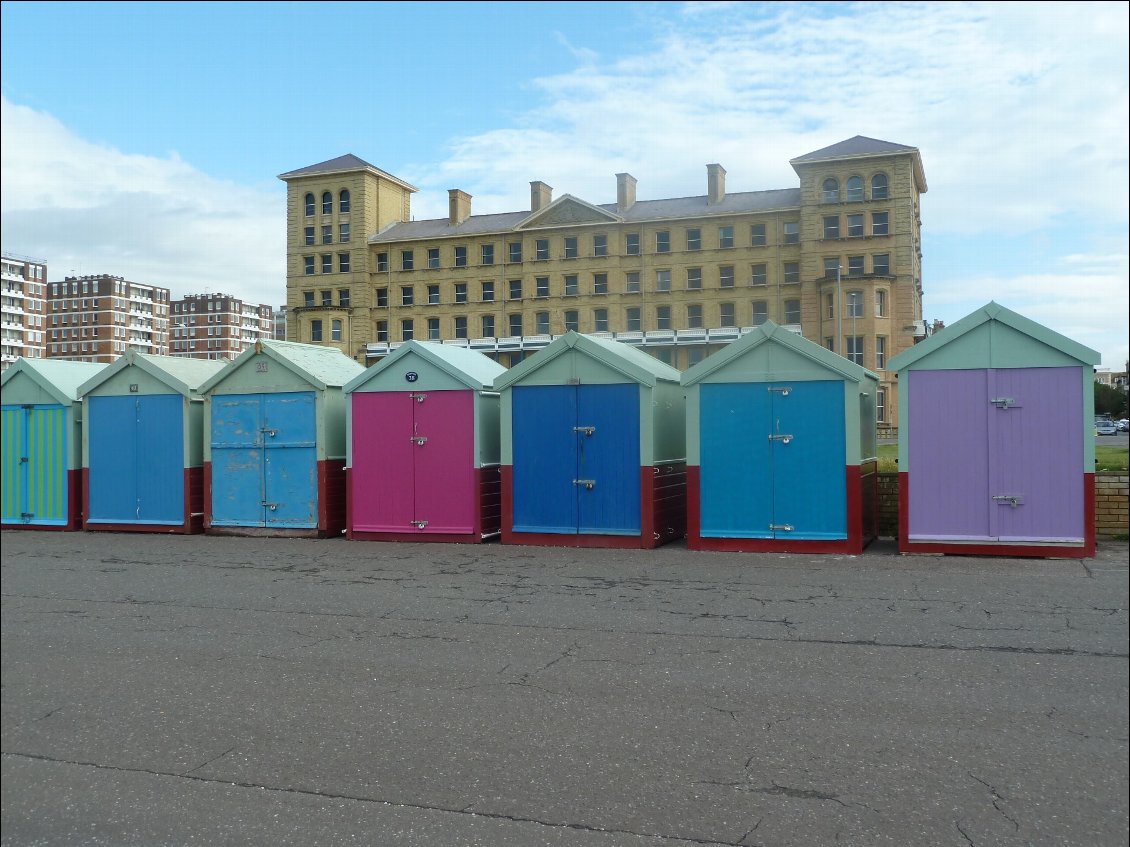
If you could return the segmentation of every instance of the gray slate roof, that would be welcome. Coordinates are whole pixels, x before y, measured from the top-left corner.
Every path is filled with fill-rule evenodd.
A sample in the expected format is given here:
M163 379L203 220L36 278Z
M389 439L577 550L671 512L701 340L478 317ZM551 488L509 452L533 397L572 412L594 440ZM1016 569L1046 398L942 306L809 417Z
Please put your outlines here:
M862 136L855 137L792 159L790 163L809 162L873 155L884 155L896 153L910 153L917 152L917 148L870 138Z
M347 154L327 161L281 174L278 178L284 180L298 177L348 172L360 170L368 170L406 187L411 191L418 191L418 189L402 180L352 154Z

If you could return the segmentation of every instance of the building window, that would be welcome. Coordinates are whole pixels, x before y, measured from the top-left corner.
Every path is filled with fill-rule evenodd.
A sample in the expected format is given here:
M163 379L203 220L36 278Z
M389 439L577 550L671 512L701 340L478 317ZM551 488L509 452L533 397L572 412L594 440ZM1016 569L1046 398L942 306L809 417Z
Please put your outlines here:
M864 275L864 256L849 256L847 273L849 277L856 277Z
M823 258L824 273L823 278L831 280L836 278L839 267L839 258Z
M788 299L784 301L784 323L788 325L799 325L801 322L801 301L798 299Z
M656 286L655 290L661 292L671 291L671 270L658 270L656 273Z
M312 308L316 305L315 300L315 295L313 291L303 291L304 303L304 307L308 308Z
M719 325L723 327L733 327L737 325L736 320L736 313L735 304L731 303L720 303L720 318Z
M597 234L593 236L593 253L594 257L605 257L608 255L607 246L607 234Z
M350 289L338 289L338 298L339 306L344 307L350 307Z
M321 254L321 272L324 274L328 274L333 272L333 264L332 262L333 258L332 254Z
M767 285L767 265L763 263L759 263L751 265L751 285L756 286L762 286Z
M853 290L846 293L846 308L845 313L848 318L863 318L863 292L858 290Z
M670 235L669 231L657 231L655 235L655 253L666 253L670 251Z
M875 336L875 365L877 370L882 370L886 369L886 337L882 336Z
M800 283L799 262L785 262L783 265L783 283L788 284Z
M872 215L872 235L878 236L883 235L887 235L889 231L889 214L886 212L874 212Z
M376 289L376 304L378 308L386 308L389 306L388 287L381 287Z
M549 276L540 276L535 278L536 293L536 297L544 298L549 296Z
M437 317L432 317L427 319L427 336L428 340L436 341L441 339L440 328L440 319Z
M402 270L406 271L414 269L414 256L412 250L401 250L402 264Z
M689 251L697 251L701 249L701 230L698 228L691 228L686 231L686 249Z
M876 416L877 422L884 423L887 421L886 410L886 389L879 388L876 393Z
M304 198L305 212L305 216L312 217L315 213L315 198L313 193L306 193Z
M411 286L402 286L402 306L409 306L414 304L414 288Z
M377 272L389 272L389 267L388 254L384 252L377 253Z
M457 304L465 304L468 300L468 292L467 283L464 282L454 283L454 302Z
M332 214L333 201L332 194L328 191L322 193L322 215L328 215Z
M579 331L579 324L578 311L574 310L568 310L564 312L564 327L566 331Z
M751 227L751 246L763 246L767 245L766 224L753 224Z
M629 233L625 235L625 251L626 255L640 255L640 237L638 233Z
M834 178L826 178L823 183L822 190L823 203L839 202L839 186L838 181Z
M522 263L522 242L508 242L508 254L510 263Z
M483 244L480 246L481 260L481 264L485 266L493 265L495 262L494 244Z
M832 320L835 316L835 296L832 292L825 295L825 317Z
M864 234L864 214L851 214L847 216L847 236L853 238L862 237Z
M875 313L877 317L887 317L887 291L883 289L876 289L875 294Z
M608 310L604 308L594 309L594 331L599 332L605 332L609 331Z
M823 219L823 237L826 239L835 239L839 238L839 216L825 216Z
M564 288L566 296L575 296L579 294L579 290L578 275L566 275L564 278Z
M550 330L550 320L548 311L541 311L536 313L535 317L536 327L535 331L539 334L549 334Z
M414 323L412 319L403 319L401 322L401 337L403 341L413 340L414 334Z
M511 279L508 284L509 293L508 296L510 300L521 300L523 296L522 285L522 279Z
M304 271L305 275L313 275L315 272L315 256L303 256L304 266Z
M735 278L733 266L719 266L719 282L720 288L730 288L734 287Z
M864 200L864 192L863 181L860 176L851 176L847 182L847 200L852 202Z
M723 226L719 228L719 248L734 248L734 226Z
M752 306L752 325L756 326L764 324L767 320L768 316L767 307L767 301L753 301Z
M328 244L333 243L332 225L326 224L322 226L322 244Z
M427 248L427 267L430 269L437 269L441 267L440 252L439 248Z
M578 258L578 237L564 237L564 258Z
M687 306L687 327L693 329L703 327L703 307L699 304L692 304Z
M799 243L799 223L794 221L792 222L785 222L783 225L783 240L785 244L794 244Z
M522 314L518 313L513 313L509 315L509 335L515 337L523 335L522 318Z
M310 340L313 342L321 342L323 337L322 322L321 320L312 320L310 323Z
M315 233L313 225L308 225L304 227L304 240L306 246L315 245Z
M671 306L658 306L656 309L656 327L660 330L671 330Z
M339 195L339 211L342 213L346 213L350 212L350 192L344 188Z
M550 259L549 248L549 239L537 239L535 242L535 259L541 261Z
M437 284L432 284L427 286L427 301L429 305L436 305L440 304L440 286Z
M482 295L482 302L494 302L495 297L494 282L492 281L482 281L481 285Z
M339 224L339 241L342 243L348 243L350 240L350 223Z
M492 338L495 334L495 319L493 315L484 315L481 319L482 338Z
M687 268L687 281L686 286L688 290L698 290L702 288L702 272L701 268Z
M880 173L873 176L871 182L871 196L872 200L888 199L888 180L886 175Z
M320 292L321 298L321 305L324 307L328 307L332 306L332 292L329 290L323 290ZM209 316L209 322L211 322L211 316Z
M454 249L454 263L455 267L466 267L468 262L467 250L467 246L456 246Z
M350 259L350 253L338 253L339 272L344 273L349 273L351 268Z
M846 338L847 352L847 358L855 364L862 366L864 358L864 340L863 336L850 336Z
M641 311L639 307L632 307L625 310L625 326L628 331L641 331Z
M460 339L466 339L468 336L468 331L467 316L456 316L454 319L454 337Z
M342 339L342 320L338 319L333 319L331 322L331 340L340 342Z
M640 275L638 271L626 272L625 292L630 293L637 293L641 292Z
M877 254L872 257L873 271L874 275L886 276L890 276L890 265L889 254Z

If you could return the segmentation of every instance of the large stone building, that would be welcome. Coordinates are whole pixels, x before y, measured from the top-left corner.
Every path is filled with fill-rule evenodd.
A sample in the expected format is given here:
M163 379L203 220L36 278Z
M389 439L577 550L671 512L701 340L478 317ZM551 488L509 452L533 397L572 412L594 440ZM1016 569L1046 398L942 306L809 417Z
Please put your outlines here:
M50 324L47 354L50 358L109 363L131 349L150 354L167 355L169 351L169 322L170 290L162 287L127 281L123 277L102 274L67 278L48 284L47 305Z
M47 278L47 266L44 262L5 253L2 257L2 293L0 299L0 369L6 369L19 358L45 358L45 309Z
M360 362L375 362L408 338L460 344L488 353L509 367L567 330L604 334L640 347L674 366L684 369L768 318L881 374L880 422L892 423L896 397L895 375L886 373L886 362L926 333L922 318L920 195L928 190L918 149L859 136L790 160L800 186L731 194L722 165L708 164L703 196L638 201L636 179L628 173L616 174L616 202L598 205L568 194L553 199L551 186L534 180L529 210L473 216L469 194L451 189L448 218L413 222L409 209L413 186L351 155L279 175L287 184L287 335L290 340L334 345Z
M273 338L273 310L271 306L249 303L230 295L219 293L205 293L186 296L171 303L171 333L170 354L175 356L219 360L231 360L262 338Z

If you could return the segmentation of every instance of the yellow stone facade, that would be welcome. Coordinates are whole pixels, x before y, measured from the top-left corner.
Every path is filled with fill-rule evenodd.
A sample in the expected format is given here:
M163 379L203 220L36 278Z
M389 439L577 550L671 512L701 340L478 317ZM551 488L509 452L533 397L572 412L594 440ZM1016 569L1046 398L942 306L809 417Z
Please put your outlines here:
M567 194L554 201L550 186L532 181L530 211L472 216L472 197L459 190L450 191L448 219L414 222L410 214L411 186L352 156L282 175L288 186L288 340L332 344L362 363L372 363L409 338L459 343L485 352L509 367L569 329L585 333L608 333L684 370L765 318L789 327L879 373L885 395L881 421L894 425L897 385L884 363L925 335L922 319L920 195L927 189L917 149L859 137L791 161L800 187L727 194L725 169L708 164L704 196L636 201L636 180L628 174L616 174L617 202L599 206ZM325 225L336 239L342 222L350 224L349 242L322 242ZM340 271L337 253L348 252L348 271ZM341 191L349 191L349 212L340 211ZM330 196L329 214L323 214L323 194Z

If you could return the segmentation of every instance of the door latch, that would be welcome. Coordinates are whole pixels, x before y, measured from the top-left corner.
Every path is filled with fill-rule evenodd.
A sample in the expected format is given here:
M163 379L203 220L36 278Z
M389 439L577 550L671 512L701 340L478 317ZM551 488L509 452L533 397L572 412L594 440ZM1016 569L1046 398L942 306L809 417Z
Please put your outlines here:
M261 428L260 432L271 437L275 437L279 431L274 428Z
M414 526L418 529L422 529L426 527L429 522L426 520L413 520L409 523Z
M1010 397L997 397L991 399L990 403L1000 409L1005 410L1019 405L1015 399Z
M411 436L410 439L413 443L419 446L423 446L427 442L428 438L425 436Z
M775 386L771 386L766 389L770 392L775 392L779 393L783 396L787 397L791 392L791 387Z
M999 504L1004 505L1006 504L1013 508L1015 508L1023 504L1023 495L995 495L991 498Z
M588 490L592 490L596 484L596 480L590 479L574 479L573 482L574 485L581 486Z
M769 434L769 441L780 441L784 444L789 444L793 438L793 435L789 434Z
M273 511L277 510L279 504L265 501L261 501L261 506Z
M781 531L790 532L794 530L794 526L790 524L769 524L769 531Z
M573 426L573 433L582 433L587 436L592 436L596 430L595 426Z
M416 400L418 403L422 403L426 399L427 395L426 393L409 393L408 397L412 400Z

